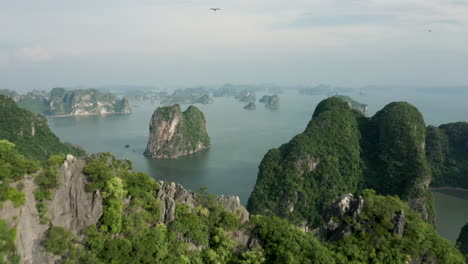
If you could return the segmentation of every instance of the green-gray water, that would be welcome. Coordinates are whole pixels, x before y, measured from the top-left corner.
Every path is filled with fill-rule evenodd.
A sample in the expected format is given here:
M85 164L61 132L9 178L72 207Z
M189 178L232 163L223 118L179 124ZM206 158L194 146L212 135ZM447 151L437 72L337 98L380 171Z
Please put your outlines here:
M153 112L159 105L148 102L132 102L134 112L129 115L119 115L49 118L51 128L61 139L81 145L90 153L99 152L112 152L118 157L132 160L137 170L147 172L158 180L172 181L183 184L187 188L195 190L205 186L213 193L238 196L245 205L255 183L259 164L267 150L287 142L295 135L304 130L311 117L316 105L326 97L302 95L292 91L280 95L280 108L272 111L263 107L263 104L257 103L257 110L253 111L242 110L245 103L239 102L232 98L215 98L214 104L204 105L196 105L204 112L207 122L207 127L212 143L211 149L195 155L174 160L156 160L142 156L148 139L149 121ZM438 125L442 123L467 120L468 107L464 99L468 94L466 90L455 90L448 94L441 90L413 90L401 89L387 90L369 90L364 96L357 93L349 94L352 98L369 105L369 115L373 115L378 110L388 103L394 101L407 101L418 107L423 114L427 124ZM458 207L448 210L447 204L452 204L460 199L450 194L436 193L436 207L438 215L438 226L440 234L453 241L458 233L461 223L468 222L468 213L464 215L459 214L465 207ZM459 206L468 205L468 200L466 200ZM257 94L258 99L263 94ZM128 144L130 148L124 148ZM183 104L184 109L188 106Z

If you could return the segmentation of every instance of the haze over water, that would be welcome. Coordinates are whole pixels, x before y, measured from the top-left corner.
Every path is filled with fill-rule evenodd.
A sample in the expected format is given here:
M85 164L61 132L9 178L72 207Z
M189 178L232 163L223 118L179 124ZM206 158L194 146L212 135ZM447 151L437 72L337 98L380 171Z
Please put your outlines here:
M253 111L242 110L245 104L232 98L215 98L214 104L204 105L196 105L205 115L208 130L212 143L211 148L195 155L174 160L158 160L142 156L147 144L149 121L154 110L160 105L157 101L154 105L147 101L132 101L133 113L129 115L119 115L49 118L50 127L63 140L78 144L85 148L88 153L103 152L111 152L119 158L125 158L132 161L136 170L146 172L157 180L172 181L182 184L186 188L196 190L201 187L208 187L208 191L221 195L235 195L240 197L242 204L246 203L256 181L259 164L268 150L286 143L294 136L304 130L311 117L316 106L326 96L315 96L301 95L294 91L287 91L280 95L280 108L272 111L265 108L263 104L257 103L257 110ZM468 105L466 101L468 89L464 88L454 89L441 88L411 89L403 88L393 89L378 88L380 89L368 89L362 95L357 91L349 94L353 99L369 105L369 117L392 101L406 101L414 105L422 112L427 125L436 125L458 121L468 121ZM439 234L451 240L455 240L462 225L468 222L468 214L463 214L459 208L468 208L468 195L444 191L444 193L435 192ZM460 206L454 208L446 206L455 203ZM257 99L261 97L263 93L257 93ZM189 105L182 105L183 111Z

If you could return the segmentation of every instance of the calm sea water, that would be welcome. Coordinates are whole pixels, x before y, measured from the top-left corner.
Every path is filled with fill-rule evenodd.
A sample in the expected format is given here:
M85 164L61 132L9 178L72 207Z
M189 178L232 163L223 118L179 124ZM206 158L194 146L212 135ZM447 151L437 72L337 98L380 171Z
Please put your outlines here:
M174 160L157 160L142 156L147 144L149 121L153 112L159 105L148 102L132 101L134 112L129 115L119 115L72 117L55 117L49 118L51 128L61 139L81 145L90 153L101 152L111 152L118 157L132 160L137 170L146 172L157 180L172 181L183 184L187 188L195 190L201 187L208 187L208 191L219 194L240 196L242 204L246 203L256 181L259 164L267 150L287 142L295 135L303 131L308 123L317 104L326 97L301 95L293 91L280 94L280 108L272 111L257 102L257 111L243 111L244 104L232 98L215 98L215 103L207 105L196 105L204 112L207 122L207 129L212 141L212 148L195 155ZM389 89L369 90L363 95L357 93L348 95L361 102L369 105L369 114L371 115L388 103L394 101L407 101L418 107L425 117L426 123L435 125L456 121L467 121L468 105L466 101L468 91L458 90L447 92L443 90L411 90L401 89ZM439 230L442 235L454 241L461 225L468 221L468 214L460 215L461 207L455 207L451 210L444 204L452 204L455 200L461 202L459 197L448 192L443 194L436 193ZM467 207L468 200L462 199ZM182 105L183 109L189 105ZM128 144L130 148L124 148Z

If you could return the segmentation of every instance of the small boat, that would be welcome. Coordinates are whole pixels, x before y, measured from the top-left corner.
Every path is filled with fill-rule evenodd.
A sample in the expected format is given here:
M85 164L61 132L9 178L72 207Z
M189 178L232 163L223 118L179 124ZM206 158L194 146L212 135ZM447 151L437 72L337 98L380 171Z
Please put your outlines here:
M129 148L131 146L129 145L125 145L125 148Z

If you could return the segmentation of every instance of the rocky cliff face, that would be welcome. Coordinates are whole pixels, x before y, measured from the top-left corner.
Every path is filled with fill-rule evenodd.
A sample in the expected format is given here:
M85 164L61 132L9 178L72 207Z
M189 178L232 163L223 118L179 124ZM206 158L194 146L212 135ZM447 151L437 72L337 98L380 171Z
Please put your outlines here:
M85 228L90 225L96 224L102 214L102 199L99 192L89 193L85 191L86 180L82 172L84 165L84 161L78 160L69 154L66 160L60 168L59 177L60 186L55 191L52 200L47 202L48 206L47 218L51 220L49 224L42 224L40 220L36 206L36 201L34 195L37 186L34 180L34 175L26 177L22 182L24 186L23 191L26 195L26 204L17 208L13 207L11 201L6 201L0 211L0 218L5 219L12 227L16 227L17 232L16 239L16 246L23 263L34 264L53 263L55 258L46 253L43 247L43 242L47 230L53 226L61 226L78 235Z
M111 94L101 94L98 90L92 89L68 91L62 88L55 88L50 92L49 99L49 104L50 108L49 113L52 115L91 115L102 114L125 113L130 113L132 111L126 98L120 99Z
M86 178L82 171L85 165L85 161L77 159L69 154L66 160L60 168L59 175L60 186L55 191L51 201L49 202L48 211L50 221L52 226L60 226L65 228L75 234L77 234L86 227L97 223L103 212L102 201L102 197L100 191L90 192L86 192L85 188L87 183Z
M190 190L186 190L181 185L173 183L169 183L160 181L158 182L160 187L157 195L160 202L160 217L161 221L167 224L175 219L175 213L176 205L180 203L188 205L191 211L201 204L199 200L196 193ZM225 196L218 196L217 199L223 205L225 209L235 213L239 213L240 219L242 223L249 221L249 214L245 208L240 203L239 197L235 196L223 197Z
M181 156L193 154L209 147L210 143L210 139L206 130L206 122L203 113L195 107L191 106L183 113L178 104L173 106L159 107L154 113L151 119L150 124L149 140L145 154L154 158L176 158Z

